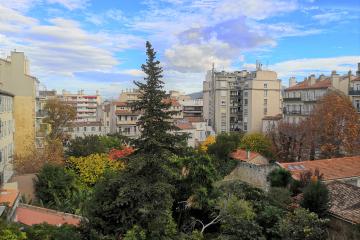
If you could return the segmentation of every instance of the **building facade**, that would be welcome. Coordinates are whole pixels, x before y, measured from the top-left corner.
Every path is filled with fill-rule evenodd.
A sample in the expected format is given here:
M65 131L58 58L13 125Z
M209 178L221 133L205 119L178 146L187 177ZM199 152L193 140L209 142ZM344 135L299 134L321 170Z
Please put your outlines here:
M193 99L189 100L179 101L179 102L182 107L182 112L184 117L203 117L203 100L201 99Z
M1 89L11 93L14 95L13 102L13 114L15 121L14 147L16 155L25 155L29 153L29 150L35 147L36 126L36 104L37 90L39 82L36 78L30 75L29 61L28 61L23 52L19 52L13 51L10 56L5 59L0 59L0 77Z
M70 104L76 108L77 113L75 122L96 122L98 118L97 117L97 110L101 103L101 95L100 97L98 90L95 95L91 95L85 94L83 90L81 90L76 93L72 93L68 92L65 90L63 90L61 95L57 95L58 99L67 103Z
M262 70L261 65L257 64L256 70L251 72L245 70L232 72L218 72L214 70L208 72L204 84L203 82L204 117L208 124L213 127L216 133L239 131L250 132L260 132L262 129L262 118L265 116L274 116L281 113L281 82L277 77L276 71Z
M330 76L321 75L317 78L313 75L311 75L303 81L297 84L295 77L289 78L289 87L284 90L283 107L284 121L291 123L298 123L309 115L314 108L318 100L322 98L326 94L331 91L338 91L350 97L350 99L356 109L360 112L360 64L358 64L357 76L352 75L350 70L348 74L341 76L334 71L333 70Z
M14 96L10 93L0 90L0 186L5 183L10 179L13 174L12 162L14 151L14 125L13 108Z

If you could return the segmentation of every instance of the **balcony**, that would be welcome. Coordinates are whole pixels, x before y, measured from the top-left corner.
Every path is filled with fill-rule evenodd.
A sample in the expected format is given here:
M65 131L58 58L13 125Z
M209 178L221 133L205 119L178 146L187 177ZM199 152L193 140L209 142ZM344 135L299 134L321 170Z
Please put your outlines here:
M284 97L283 100L285 102L290 102L301 101L301 97Z
M352 89L350 90L349 91L349 95L354 96L360 96L360 90L356 90Z
M287 110L285 107L283 111L284 115L297 115L304 116L304 115L306 116L310 114L310 112L309 111L299 110Z

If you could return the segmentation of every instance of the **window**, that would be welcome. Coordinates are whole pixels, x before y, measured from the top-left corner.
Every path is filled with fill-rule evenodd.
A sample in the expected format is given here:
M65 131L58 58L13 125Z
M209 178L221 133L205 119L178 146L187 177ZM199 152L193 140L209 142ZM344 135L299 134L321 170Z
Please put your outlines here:
M95 127L91 127L91 131L95 132L94 131L96 130Z
M267 99L264 99L264 106L267 106Z
M265 106L264 111L264 115L267 115L267 108Z
M244 97L248 97L248 92L246 91L244 91Z
M248 99L244 99L244 106L248 106Z
M86 127L83 128L85 133L87 131L87 127Z
M267 89L268 88L268 84L266 83L264 83L264 89Z
M268 95L268 90L264 90L264 97L267 97Z
M247 123L244 123L244 131L247 131Z

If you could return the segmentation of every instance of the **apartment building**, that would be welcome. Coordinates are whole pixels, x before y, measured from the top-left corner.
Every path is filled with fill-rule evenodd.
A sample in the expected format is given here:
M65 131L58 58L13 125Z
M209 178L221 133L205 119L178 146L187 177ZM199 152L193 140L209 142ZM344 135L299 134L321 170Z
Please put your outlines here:
M61 95L57 95L60 100L72 105L76 108L77 113L75 122L96 122L97 120L97 110L99 106L101 103L101 96L100 96L98 91L97 90L95 95L89 95L84 93L84 90L80 90L76 93L72 93L65 90L63 90Z
M138 89L127 89L124 91L122 91L119 97L119 102L133 102L139 100L140 92Z
M257 64L256 70L250 72L246 70L230 72L223 71L219 72L213 69L207 73L206 79L203 84L204 104L203 109L204 113L204 117L208 124L213 127L216 133L239 131L250 132L260 132L262 129L262 119L266 116L274 116L281 113L281 82L277 77L277 73L269 70L263 70L261 64Z
M289 88L286 88L284 92L283 103L283 107L284 121L291 123L298 123L309 115L314 108L318 100L330 91L339 91L347 95L353 94L350 97L355 107L360 106L360 90L360 84L358 79L349 72L347 75L341 76L334 71L333 70L330 76L321 75L317 78L313 75L311 75L303 81L299 83L296 83L296 79L293 77L289 79Z
M5 91L0 90L0 186L8 181L11 177L13 173L12 162L14 151L14 118L13 114L14 100L14 95Z
M184 117L202 117L203 115L203 99L189 99L191 100L187 100L179 101L179 102L182 107L182 112Z
M13 102L13 116L15 120L14 147L16 155L26 155L30 149L35 147L35 139L36 133L35 122L36 104L37 92L39 81L34 77L30 75L30 65L28 60L22 52L13 51L6 59L0 59L0 85L1 89L14 95Z
M360 63L358 63L358 69L356 73L356 76L350 80L350 85L348 94L352 102L354 107L356 108L358 113L360 113Z

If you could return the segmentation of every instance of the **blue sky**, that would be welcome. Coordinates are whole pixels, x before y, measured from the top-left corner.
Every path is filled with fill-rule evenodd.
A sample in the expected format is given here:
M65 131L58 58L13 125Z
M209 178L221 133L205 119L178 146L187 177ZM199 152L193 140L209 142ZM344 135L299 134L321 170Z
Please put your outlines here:
M31 61L31 72L49 89L85 90L90 93L98 89L105 97L116 97L121 90L133 87L132 81L143 78L140 68L145 59L144 50L146 39L152 42L164 67L166 88L180 90L189 93L201 90L206 70L210 69L214 61L217 70L253 69L256 60L260 60L268 69L276 70L286 86L288 77L295 76L300 80L310 74L328 73L332 70L344 73L351 69L356 72L356 65L360 60L360 0L185 0L10 0L0 0L0 56L5 57L12 50L24 51Z

